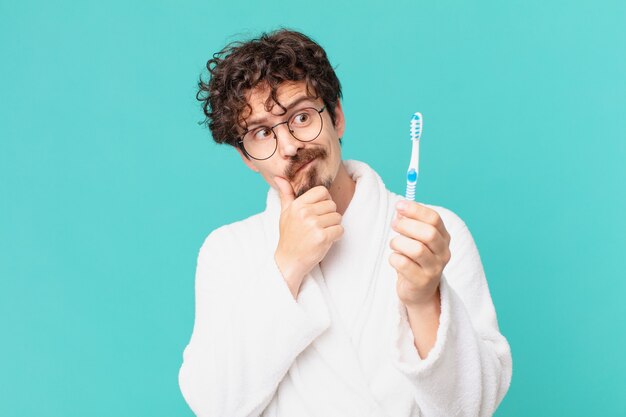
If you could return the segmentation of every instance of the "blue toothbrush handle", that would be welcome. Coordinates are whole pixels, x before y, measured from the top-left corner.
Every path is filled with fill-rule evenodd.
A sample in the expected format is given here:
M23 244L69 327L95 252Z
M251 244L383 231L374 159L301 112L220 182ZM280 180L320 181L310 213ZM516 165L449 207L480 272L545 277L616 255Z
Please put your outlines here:
M418 172L414 168L410 168L407 173L407 183L405 195L405 200L415 201L415 192L418 175Z

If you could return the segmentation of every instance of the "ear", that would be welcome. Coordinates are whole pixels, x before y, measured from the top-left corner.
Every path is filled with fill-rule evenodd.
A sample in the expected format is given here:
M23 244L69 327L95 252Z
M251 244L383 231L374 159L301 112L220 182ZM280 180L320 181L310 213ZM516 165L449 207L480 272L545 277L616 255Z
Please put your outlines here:
M246 165L249 168L255 172L259 173L259 169L253 164L251 160L247 158L245 154L239 148L235 148L239 154L242 160Z
M338 99L337 104L335 108L335 129L337 133L339 138L343 137L345 129L345 119L340 99Z

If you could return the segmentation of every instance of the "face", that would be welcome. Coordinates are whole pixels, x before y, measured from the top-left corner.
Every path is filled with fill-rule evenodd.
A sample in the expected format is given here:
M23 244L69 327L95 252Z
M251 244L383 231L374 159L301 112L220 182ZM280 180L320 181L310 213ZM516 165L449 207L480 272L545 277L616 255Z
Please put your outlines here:
M337 177L341 164L341 151L339 139L344 133L345 123L340 101L335 108L335 124L333 124L327 109L321 113L323 124L319 137L310 142L300 142L291 135L286 125L282 124L274 128L278 144L276 151L269 159L263 160L247 159L240 149L237 149L243 161L250 169L261 174L269 185L276 189L274 177L279 176L289 181L297 198L315 186L323 185L329 188ZM265 104L270 92L269 87L253 89L248 95L248 101L253 111L245 118L249 131L258 126L273 126L286 120L293 114L306 107L322 108L324 104L321 98L312 98L307 96L305 82L284 82L277 91L277 100L286 110L275 103L270 111L265 110Z

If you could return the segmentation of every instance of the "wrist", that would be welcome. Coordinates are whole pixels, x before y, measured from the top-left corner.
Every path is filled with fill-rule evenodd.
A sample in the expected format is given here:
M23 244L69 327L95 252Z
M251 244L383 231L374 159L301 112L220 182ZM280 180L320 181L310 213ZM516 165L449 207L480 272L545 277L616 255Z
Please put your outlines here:
M405 303L406 308L408 313L413 314L424 316L422 315L435 315L439 316L441 307L440 294L440 290L438 286L433 295L425 300L424 301L409 303Z
M407 313L407 317L411 331L414 337L414 345L421 359L425 359L435 345L440 322L441 306L438 288L435 294L428 302L406 305Z
M296 300L304 275L298 270L297 265L291 262L287 259L277 250L275 253L274 258L277 266L290 291Z

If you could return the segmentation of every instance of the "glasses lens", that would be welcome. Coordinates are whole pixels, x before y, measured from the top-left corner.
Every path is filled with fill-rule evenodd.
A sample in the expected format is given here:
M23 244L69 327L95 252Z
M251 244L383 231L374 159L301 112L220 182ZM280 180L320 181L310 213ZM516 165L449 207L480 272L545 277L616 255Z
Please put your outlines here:
M246 133L243 138L243 145L245 150L252 158L259 159L266 159L272 156L276 148L277 143L272 130L268 127L259 127Z
M305 108L298 111L291 116L288 121L288 127L292 136L298 140L304 142L312 141L318 137L322 129L322 117L319 111L313 108ZM276 150L277 146L277 140L271 128L263 126L261 126L247 132L243 138L243 146L248 155L255 159L261 160L270 158Z
M322 118L320 113L314 108L306 108L296 112L289 120L289 128L293 136L300 141L307 142L316 139L320 133L322 128Z

